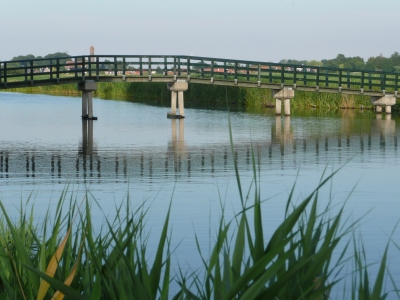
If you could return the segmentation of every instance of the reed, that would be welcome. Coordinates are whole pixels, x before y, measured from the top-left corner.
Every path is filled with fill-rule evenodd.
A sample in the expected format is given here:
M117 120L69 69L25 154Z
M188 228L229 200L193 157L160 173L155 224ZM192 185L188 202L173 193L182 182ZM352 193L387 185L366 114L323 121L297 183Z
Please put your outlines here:
M275 99L273 99L271 90L250 88L217 86L213 85L190 84L188 89L185 93L185 101L193 103L225 103L228 94L229 103L249 107L275 107ZM97 91L93 94L98 97L108 99L150 100L168 101L170 98L170 94L164 83L155 83L147 84L143 83L105 82L99 82ZM296 91L295 97L291 102L292 108L309 108L332 109L373 109L369 97L360 95L349 95L307 92ZM27 93L52 94L53 95L80 95L76 85L55 85L53 86L40 86L6 90L9 91ZM393 110L399 110L398 105L394 106Z
M368 275L368 264L362 242L353 238L352 234L359 225L358 220L350 224L344 220L344 206L333 211L330 202L320 211L319 190L329 183L337 171L323 178L312 193L296 204L293 200L295 185L291 190L286 205L283 220L268 237L265 233L264 221L268 216L263 215L261 196L258 175L257 158L252 150L254 181L250 192L245 193L241 183L238 167L234 165L238 189L237 201L241 202L241 209L232 220L226 221L223 210L210 256L201 253L199 242L196 238L203 269L189 274L172 274L170 240L168 233L171 205L166 215L164 224L159 237L157 249L148 250L145 218L147 211L144 205L133 210L128 197L122 205L115 207L116 213L112 220L106 219L100 229L95 230L91 215L92 205L98 205L88 192L82 202L67 193L68 188L61 194L54 213L48 212L39 223L34 223L34 206L27 212L21 202L17 222L13 222L1 201L0 238L0 299L7 299L182 299L330 299L330 295L340 281L349 278L352 283L343 293L345 299L384 299L389 293L385 290L386 278L390 278L394 292L390 295L400 297L396 283L386 268L388 246L384 251L379 270L374 283ZM354 269L350 274L341 275L344 267L353 262ZM180 287L177 293L172 294L170 287L176 281ZM353 255L347 251L353 243Z

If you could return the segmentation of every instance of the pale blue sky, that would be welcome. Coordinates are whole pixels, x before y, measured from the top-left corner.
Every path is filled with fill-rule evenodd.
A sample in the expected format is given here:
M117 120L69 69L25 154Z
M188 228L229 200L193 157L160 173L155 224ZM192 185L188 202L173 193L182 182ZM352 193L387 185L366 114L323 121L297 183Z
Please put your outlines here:
M135 1L131 0L79 0L60 1L56 0L0 0L1 17L0 22L0 60L9 60L14 56L27 54L44 55L50 53L67 51L71 55L89 54L89 46L94 45L96 54L176 54L277 62L282 59L316 59L333 58L340 53L350 56L360 56L366 58L382 54L389 57L394 51L400 51L399 33L400 23L400 0L302 0L248 0L244 1L212 0Z

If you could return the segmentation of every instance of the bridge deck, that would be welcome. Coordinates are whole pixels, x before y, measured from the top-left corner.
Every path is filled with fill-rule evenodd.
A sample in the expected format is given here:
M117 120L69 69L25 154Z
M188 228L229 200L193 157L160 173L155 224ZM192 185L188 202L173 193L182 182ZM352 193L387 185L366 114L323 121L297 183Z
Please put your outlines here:
M298 91L352 94L361 94L369 96L378 96L388 93L398 97L399 73L367 70L342 69L323 67L236 60L187 56L155 56L125 55L121 56L105 55L95 55L91 56L79 56L59 58L0 62L0 89L17 88L36 86L78 83L87 80L94 80L98 82L171 82L178 79L182 79L192 83L255 88L280 89L284 87L291 87Z

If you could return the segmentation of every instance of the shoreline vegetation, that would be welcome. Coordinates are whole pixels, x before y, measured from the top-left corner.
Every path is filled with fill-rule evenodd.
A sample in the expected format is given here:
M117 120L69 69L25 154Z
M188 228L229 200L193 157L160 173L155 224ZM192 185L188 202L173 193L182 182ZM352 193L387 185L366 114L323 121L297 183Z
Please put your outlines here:
M186 266L175 265L171 258L175 252L171 245L170 212L173 208L172 200L159 236L157 249L147 249L149 227L145 221L148 209L145 203L134 209L128 197L124 203L115 207L116 217L112 220L105 219L100 234L93 228L91 210L94 205L100 206L88 191L82 201L77 200L66 189L61 195L54 213L47 212L46 217L37 224L34 220L34 208L27 212L22 202L17 214L17 222L12 222L10 213L0 200L0 299L64 299L82 300L87 299L251 299L299 299L328 300L333 293L342 299L385 299L388 295L400 298L398 283L387 268L387 259L389 247L400 250L400 246L393 241L394 230L389 238L380 262L375 263L378 270L374 276L370 275L372 264L367 259L361 238L356 237L360 219L350 223L345 214L344 205L338 208L329 198L324 208L319 202L318 191L325 186L329 186L335 172L321 180L314 191L298 203L292 199L294 186L288 198L282 222L269 235L265 234L263 225L269 216L262 214L262 206L268 203L262 201L258 186L256 159L253 153L254 182L247 194L242 189L238 170L235 164L235 170L238 186L237 201L241 202L241 209L231 221L225 219L223 206L215 238L210 236L210 254L202 253L197 239L198 254L204 265L197 271L185 271ZM337 286L345 281L344 287Z
M259 108L266 107L275 108L275 99L273 99L271 90L248 88L215 86L196 84L189 84L189 88L185 93L185 101L197 103L226 103L227 98L230 104L236 104L245 107ZM99 82L97 91L94 92L94 96L101 98L110 99L140 100L152 102L155 100L162 101L170 101L170 93L167 89L165 83L125 83L119 82L113 83ZM332 109L368 109L372 111L373 107L368 96L333 94L296 91L294 99L290 102L293 108L314 108L327 110ZM76 84L66 84L54 86L43 86L12 89L8 89L9 92L15 92L39 94L74 96L79 96L81 93L77 88ZM392 110L399 110L396 104Z

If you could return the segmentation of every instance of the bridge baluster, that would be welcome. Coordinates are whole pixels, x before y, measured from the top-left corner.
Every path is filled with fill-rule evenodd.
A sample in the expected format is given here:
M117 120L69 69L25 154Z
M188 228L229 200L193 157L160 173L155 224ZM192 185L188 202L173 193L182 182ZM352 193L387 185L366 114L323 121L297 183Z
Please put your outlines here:
M98 81L99 71L99 58L97 55L96 60L96 65L95 63L96 72L96 77Z
M74 60L74 76L77 77L77 57L75 57Z
M152 70L152 61L150 56L148 59L148 76L151 76L152 72L151 74Z
M371 73L370 71L368 75L369 79L368 77L369 86L369 89L372 90L371 74Z
M174 75L176 75L176 57L174 57L174 61L173 68Z
M88 63L89 65L89 72L88 70L89 73L88 74L91 78L92 74L92 63L93 57L91 56L90 55Z
M52 64L53 60L51 58L50 61L50 79L53 79L53 62Z
M364 89L365 72L363 70L361 73L361 83L360 88L363 89Z
M82 68L81 73L82 71L82 77L86 76L85 75L85 58L83 55L81 59L82 61Z
M272 83L272 65L267 66L269 67L269 83Z
M59 82L60 74L60 61L61 60L57 59L56 72L57 72L56 77L57 75L57 83Z
M237 72L238 64L239 63L235 62L234 69L234 79L237 85Z
M29 61L30 65L30 80L33 81L33 75L34 77L33 68L33 61L31 61L33 60Z
M328 87L329 85L329 81L328 83L329 79L329 73L328 69L325 69L325 86Z
M380 79L381 81L381 90L386 90L386 75L385 73L381 73Z
M25 80L26 82L28 80L27 69L27 63L29 62L25 62L24 64L24 68Z

